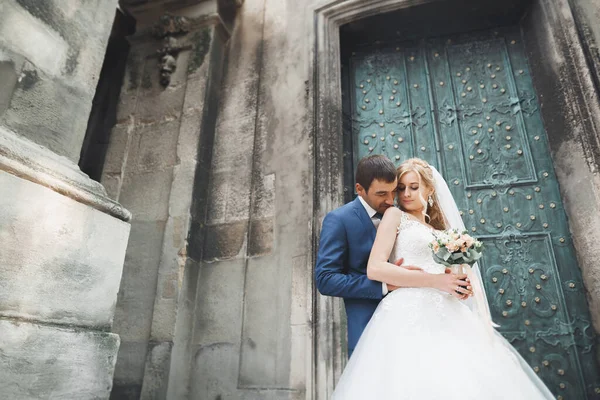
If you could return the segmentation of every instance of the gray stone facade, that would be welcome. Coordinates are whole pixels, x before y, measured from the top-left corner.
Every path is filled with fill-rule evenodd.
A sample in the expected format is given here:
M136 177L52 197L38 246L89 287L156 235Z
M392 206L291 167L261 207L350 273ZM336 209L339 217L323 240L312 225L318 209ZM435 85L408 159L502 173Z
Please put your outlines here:
M130 48L100 183L89 180L77 165L117 1L103 2L10 0L0 4L0 314L0 364L0 384L14 398L205 399L327 399L345 363L344 317L339 300L317 295L312 275L322 217L344 202L340 67L340 26L376 14L419 5L427 1L389 0L120 0L120 7L136 21L136 32L127 38ZM600 256L595 240L600 232L600 188L599 5L591 0L533 1L520 21L556 169L585 284L596 331L600 333Z
M422 3L398 1L321 1L305 2L245 0L232 21L224 23L231 36L224 46L223 78L208 102L217 102L216 120L209 125L198 123L200 140L211 148L200 147L194 193L170 186L171 196L192 195L186 253L179 259L179 294L174 313L146 317L147 346L134 357L127 351L126 361L140 367L136 377L116 374L116 385L133 386L143 399L159 394L171 398L327 398L344 363L343 318L338 301L315 294L311 277L321 219L328 211L342 204L341 91L339 84L339 25L364 17ZM584 242L595 235L599 221L580 226L595 209L598 203L581 194L590 190L579 186L596 180L596 162L585 155L583 147L595 146L596 128L592 122L586 127L572 125L573 104L581 105L577 121L590 121L597 118L597 89L587 71L595 71L583 52L596 46L593 34L582 40L575 19L589 18L589 33L594 31L594 15L578 10L595 6L591 3L554 3L534 2L523 24L541 93L551 99L544 101L544 118L565 121L548 129L553 141L552 146L574 234L596 324L600 322L596 306L599 301L593 247ZM164 12L193 17L195 10L186 2L156 2L145 2L138 15L146 26ZM121 109L128 111L121 120L151 138L162 109L144 129L140 121L140 97L134 101L122 100ZM145 107L153 107L157 99L175 95L181 84L180 77L160 92L157 71L143 95ZM161 129L165 143L189 143L188 149L198 143L187 136L187 126L183 120ZM185 102L206 94L201 91L193 93L188 88L184 98L163 104L176 121L190 111ZM156 323L176 319L172 335L156 340L151 332ZM183 252L176 246L170 249L162 244L162 260L169 251L172 265ZM564 86L550 89L562 96L546 94L543 88L548 81L565 82ZM157 265L154 259L151 270L159 277L166 264ZM162 302L161 283L156 286L155 306ZM183 53L176 66L185 69L189 58ZM168 165L169 151L163 151L159 162ZM132 281L139 285L146 271L137 273ZM567 151L564 132L571 132ZM580 97L584 92L592 96L588 101ZM158 204L167 205L168 197L163 197ZM122 197L114 197L133 209ZM215 58L204 61L221 65ZM114 177L105 176L105 185ZM114 132L126 130L118 125ZM121 290L127 292L126 279ZM176 165L186 159L177 157ZM577 169L566 165L575 162Z
M10 0L0 3L0 368L0 397L14 399L90 399L109 398L120 338L111 332L129 232L130 213L108 197L103 187L90 179L79 170L77 163L107 41L115 14L116 2L54 1L39 2Z
M91 5L82 1L48 1L12 0L3 2L0 6L0 62L3 72L2 93L0 97L0 124L68 159L77 163L101 65L103 60L106 44L115 14L115 0Z

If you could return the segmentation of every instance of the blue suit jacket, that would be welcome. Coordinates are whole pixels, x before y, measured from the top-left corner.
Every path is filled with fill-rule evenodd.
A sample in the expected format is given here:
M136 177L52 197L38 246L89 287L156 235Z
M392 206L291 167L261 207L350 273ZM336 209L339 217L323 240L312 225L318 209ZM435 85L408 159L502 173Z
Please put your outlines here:
M367 279L366 270L367 263L375 238L376 230L358 196L355 200L327 214L323 222L320 239L320 243L315 270L316 285L320 293L324 295L342 297L346 308L348 331L348 350L351 355L363 331L373 314L383 296L381 282L374 281Z

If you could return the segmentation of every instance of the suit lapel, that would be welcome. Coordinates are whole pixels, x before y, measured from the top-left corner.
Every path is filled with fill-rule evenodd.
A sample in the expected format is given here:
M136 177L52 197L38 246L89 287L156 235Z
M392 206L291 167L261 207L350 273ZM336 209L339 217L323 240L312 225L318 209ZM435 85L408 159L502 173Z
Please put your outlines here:
M376 229L366 210L362 204L358 197L354 200L354 211L366 230L371 233L371 236L373 240L375 239Z

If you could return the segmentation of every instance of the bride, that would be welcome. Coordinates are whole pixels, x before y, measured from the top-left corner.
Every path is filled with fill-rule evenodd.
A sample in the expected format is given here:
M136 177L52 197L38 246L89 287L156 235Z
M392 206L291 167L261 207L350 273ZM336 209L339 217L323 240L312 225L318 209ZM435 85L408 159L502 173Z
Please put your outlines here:
M332 396L337 400L402 399L431 400L445 399L476 400L508 399L517 400L555 399L552 394L512 346L493 328L480 276L475 267L470 277L474 297L464 301L431 287L431 274L444 274L445 267L434 262L429 245L435 231L450 228L464 229L458 210L445 181L437 171L421 159L409 159L398 168L398 203L401 208L391 207L385 212L378 229L367 267L368 278L400 287L382 300L363 333ZM404 258L405 262L422 268L423 272L408 271L387 261Z

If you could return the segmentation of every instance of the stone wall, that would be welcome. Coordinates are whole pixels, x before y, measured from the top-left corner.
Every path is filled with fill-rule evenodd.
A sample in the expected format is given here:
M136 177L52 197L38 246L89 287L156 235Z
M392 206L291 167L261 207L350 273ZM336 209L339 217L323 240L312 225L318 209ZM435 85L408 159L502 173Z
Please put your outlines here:
M118 300L114 329L122 338L111 399L165 398L167 390L187 392L187 388L170 384L169 380L187 381L189 377L189 363L181 368L181 373L171 373L172 369L177 370L187 357L185 347L176 359L172 358L178 321L185 325L191 323L188 309L194 306L194 300L186 301L188 277L197 268L187 256L187 242L192 222L193 193L198 187L206 188L206 158L209 163L222 69L224 48L229 34L220 19L216 5L209 7L205 1L200 7L191 7L180 12L186 19L178 19L152 9L149 16L137 9L132 10L138 19L137 34L129 38L131 47L117 111L117 123L112 132L102 179L110 195L131 210L133 215L132 229ZM177 63L167 82L161 80L160 61L167 40ZM177 26L176 30L156 34L155 28L162 24ZM178 337L177 346L181 346L192 333L187 327Z
M90 106L116 7L116 1L90 2L81 0L39 2L20 0L8 0L0 3L0 367L1 397L13 399L100 399L109 397L120 338L111 330L129 231L130 213L108 197L100 184L89 179L77 166Z
M600 24L597 22L600 21L600 2L593 0L572 0L571 4L578 10L576 11L582 13L581 17L585 18L584 26L581 27L585 30L589 30L590 33L595 42L594 46L597 53L598 49L598 43L600 43Z
M116 10L116 1L92 2L81 0L68 1L50 0L41 2L34 0L7 0L0 3L0 69L3 83L0 92L0 124L70 160L77 162L83 139L108 37Z
M535 85L538 92L545 127L548 133L552 155L571 229L583 277L595 330L600 333L600 268L597 262L600 253L594 243L594 238L598 235L600 224L600 128L600 111L599 92L594 82L594 76L600 72L586 57L587 46L594 44L582 36L576 24L577 10L570 7L567 1L558 1L554 3L535 2L528 17L524 22L526 43ZM585 18L593 18L592 14Z
M223 82L215 134L213 161L209 171L208 204L204 241L189 243L200 263L193 337L190 343L191 369L190 398L289 399L311 398L312 338L312 262L310 228L312 191L310 149L310 96L307 89L309 57L307 37L307 22L311 19L307 2L246 0L238 15L229 48L227 68Z
M576 28L583 46L584 54L591 67L591 76L597 89L600 90L600 22L600 2L593 0L570 0L569 3L576 22Z
M0 381L2 385L2 397L13 399L45 399L53 398L86 399L107 398L110 391L120 337L110 333L129 229L128 224L115 218L40 185L0 170L0 185L3 194L0 198L0 342Z
M338 27L323 22L335 14L339 24L361 17L355 10L363 9L363 16L398 8L403 1L246 0L233 21L224 21L223 27L232 29L228 45L218 42L226 57L223 67L213 52L217 43L211 33L211 52L197 72L180 72L193 61L193 49L180 53L176 71L168 88L159 87L156 59L149 55L160 45L134 39L119 109L119 123L115 128L103 181L112 196L134 210L135 221L119 298L117 331L124 337L113 394L130 398L285 399L327 398L343 363L339 347L344 327L337 302L319 296L313 289L312 270L321 218L343 199L339 67ZM588 64L574 48L581 44L566 0L548 6L538 0L528 17L539 23L523 23L534 30L527 33L529 54L541 63L533 65L544 108L544 117L553 143L552 150L598 329L598 287L595 247L586 240L597 236L599 221L588 216L597 215L597 163L593 157L596 138L595 105L597 94L584 76ZM191 9L165 7L166 1L156 10L146 3L143 26L151 26L166 11L191 17L199 15ZM589 108L574 124L572 109ZM223 76L211 74L210 68L222 68ZM564 33L549 28L566 25ZM556 87L546 83L560 81Z
M197 7L169 8L169 2L130 9L138 21L138 34L131 39L131 51L118 110L118 122L113 131L102 180L112 197L133 211L132 231L117 308L115 331L121 335L122 343L112 398L306 398L311 368L311 335L312 269L310 227L309 134L307 76L305 48L305 20L295 17L306 12L305 6L278 2L246 1L236 17L232 11L242 3L231 1L202 1ZM159 20L162 11L188 18L195 27L175 40L186 44L177 57L177 68L166 87L160 86L156 52L162 43L143 33ZM225 48L231 27L233 35Z

